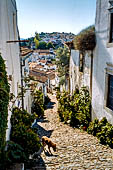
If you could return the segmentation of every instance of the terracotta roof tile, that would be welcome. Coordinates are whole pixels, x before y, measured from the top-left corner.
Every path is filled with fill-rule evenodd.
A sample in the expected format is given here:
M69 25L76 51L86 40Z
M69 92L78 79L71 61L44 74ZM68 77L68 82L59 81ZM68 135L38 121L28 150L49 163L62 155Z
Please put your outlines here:
M39 62L44 63L48 62L46 61L48 60L39 60Z
M45 83L48 79L48 77L46 76L38 75L36 72L30 71L29 75L34 77L36 81L37 80L38 82Z
M21 56L25 56L33 52L34 51L25 47L21 47Z

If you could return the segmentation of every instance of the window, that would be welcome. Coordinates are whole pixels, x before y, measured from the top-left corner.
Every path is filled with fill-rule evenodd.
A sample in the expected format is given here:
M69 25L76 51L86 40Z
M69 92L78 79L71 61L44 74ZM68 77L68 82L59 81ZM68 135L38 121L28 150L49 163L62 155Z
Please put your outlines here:
M79 59L79 71L82 72L83 72L84 59L84 55L81 53L80 52Z
M113 0L109 0L109 8L108 8L110 16L110 24L109 37L109 43L113 43Z
M111 13L111 17L110 26L110 43L113 43L113 13Z
M107 107L111 109L112 111L113 109L113 75L108 75L108 94L107 103Z

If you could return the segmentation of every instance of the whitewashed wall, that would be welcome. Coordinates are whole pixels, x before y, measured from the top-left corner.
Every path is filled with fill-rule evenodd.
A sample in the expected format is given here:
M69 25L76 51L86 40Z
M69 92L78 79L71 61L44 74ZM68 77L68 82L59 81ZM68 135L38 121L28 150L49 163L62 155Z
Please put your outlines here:
M20 66L19 49L19 44L17 43L6 43L6 41L13 40L18 40L18 36L17 19L17 12L15 0L0 0L0 52L4 60L6 60L7 73L12 76L12 81L9 81L10 85L11 92L16 96L17 96L18 91L18 87L17 87L20 83L21 78L20 71ZM10 127L10 120L11 112L9 112L8 121L8 127L9 129L7 131L7 140L9 139Z
M70 92L72 95L76 87L78 81L77 76L77 75L79 71L79 51L75 50L71 50L70 63L70 67L69 71L70 77Z
M97 40L96 46L93 63L94 67L93 68L93 83L92 102L92 117L93 119L96 117L100 119L105 116L108 120L109 121L113 124L113 111L112 111L106 107L106 93L107 85L106 78L107 74L106 73L106 69L108 69L113 70L113 43L109 43L109 39L110 23L110 17L108 9L109 5L109 0L97 0L96 21L95 25L96 31L96 42ZM111 65L109 68L109 64Z
M79 69L79 51L75 50L71 50L70 65L70 92L72 95L75 90L77 86L79 89L84 86L87 86L89 89L90 91L90 84L91 68L91 52L86 52L84 57L84 61L83 72L80 72Z
M32 98L30 88L29 89L28 85L30 82L27 83L23 82L24 87L26 90L25 94L24 95L24 109L27 110L28 113L32 113L31 112ZM24 78L29 77L29 57L31 54L26 55L28 56L23 57L24 64L22 68L22 74Z

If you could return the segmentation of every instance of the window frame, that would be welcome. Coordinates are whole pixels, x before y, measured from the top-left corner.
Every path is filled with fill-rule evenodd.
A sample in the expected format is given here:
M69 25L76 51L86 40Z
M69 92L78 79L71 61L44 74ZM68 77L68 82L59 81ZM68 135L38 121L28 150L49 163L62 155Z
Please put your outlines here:
M113 13L113 6L111 2L109 0L108 14L108 19L109 17L108 22L109 27L108 30L109 30L108 33L108 38L107 47L110 48L108 47L113 47L113 30L112 32L113 28L112 29L113 24L112 26L111 23L113 19L112 17Z
M110 24L109 37L109 43L113 43L113 12L110 12Z
M104 109L109 113L112 115L113 115L113 110L112 109L108 107L108 97L109 93L108 95L109 91L109 75L112 76L113 76L113 64L109 63L105 63L107 64L107 67L105 69L105 84L104 97Z
M108 75L108 87L107 92L108 90L107 96L106 107L107 107L113 111L113 105L110 105L109 101L111 97L111 96L110 93L111 95L110 91L110 87L112 87L113 89L113 86L110 86L111 82L110 84L110 77L112 76L113 79L113 75L109 74Z

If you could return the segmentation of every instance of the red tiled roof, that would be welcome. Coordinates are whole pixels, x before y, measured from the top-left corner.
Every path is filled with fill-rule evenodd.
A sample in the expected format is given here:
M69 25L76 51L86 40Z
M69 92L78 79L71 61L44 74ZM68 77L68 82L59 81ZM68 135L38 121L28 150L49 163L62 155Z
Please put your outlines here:
M48 62L46 61L48 60L39 60L39 62L44 63Z
M35 67L35 69L43 68L44 66L37 64Z
M21 56L25 56L33 52L33 50L29 49L26 47L21 47Z
M32 68L32 71L37 73L38 74L42 74L46 75L46 71L40 70L36 68Z
M36 50L33 52L38 53L50 53L50 51L48 50Z
M30 70L30 75L37 78L35 79L38 79L38 82L40 80L41 82L45 80L45 81L49 78L51 80L53 80L55 77L55 72L53 71L51 72L50 70L49 72L36 69L37 68L32 68L34 69ZM39 78L40 78L41 79L39 79Z
M54 64L48 63L50 64L46 64L49 66L54 66Z
M48 55L48 53L39 52L41 53L38 55Z
M38 82L45 83L48 79L48 77L46 76L39 75L35 72L30 71L29 75L34 77L36 81L37 80Z

